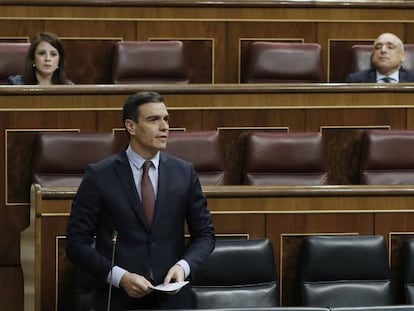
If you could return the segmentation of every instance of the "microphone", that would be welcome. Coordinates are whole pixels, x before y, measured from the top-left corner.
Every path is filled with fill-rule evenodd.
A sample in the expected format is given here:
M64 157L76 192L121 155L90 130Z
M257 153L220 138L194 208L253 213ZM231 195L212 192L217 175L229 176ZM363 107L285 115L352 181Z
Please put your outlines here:
M117 230L114 230L112 236L112 248L111 267L109 281L108 299L107 302L107 311L110 311L111 304L111 300L112 282L112 272L114 265L115 252L117 240L117 236L118 234Z

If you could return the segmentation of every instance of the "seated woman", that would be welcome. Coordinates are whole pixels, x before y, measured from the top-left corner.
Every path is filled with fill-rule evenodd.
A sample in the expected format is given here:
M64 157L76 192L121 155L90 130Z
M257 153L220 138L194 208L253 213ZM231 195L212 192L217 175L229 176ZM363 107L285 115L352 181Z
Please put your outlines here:
M64 49L61 41L55 34L44 32L39 32L32 38L30 47L26 58L25 71L24 75L13 75L8 78L8 84L17 85L37 85L66 84L72 84L74 83L67 78L64 68Z

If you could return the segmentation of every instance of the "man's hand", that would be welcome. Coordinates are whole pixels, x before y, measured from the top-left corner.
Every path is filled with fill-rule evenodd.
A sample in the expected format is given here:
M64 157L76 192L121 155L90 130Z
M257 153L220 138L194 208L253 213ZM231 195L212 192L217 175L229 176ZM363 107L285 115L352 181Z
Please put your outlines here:
M184 281L185 274L184 270L180 265L176 264L170 268L165 278L163 283L164 285L168 284L172 282L180 282ZM177 290L169 293L171 294L175 294L179 292L181 290L179 289Z
M122 277L120 281L120 284L125 291L126 291L129 296L136 298L141 298L148 294L152 292L153 288L153 286L150 281L149 281L144 277L140 275L134 273L126 272Z

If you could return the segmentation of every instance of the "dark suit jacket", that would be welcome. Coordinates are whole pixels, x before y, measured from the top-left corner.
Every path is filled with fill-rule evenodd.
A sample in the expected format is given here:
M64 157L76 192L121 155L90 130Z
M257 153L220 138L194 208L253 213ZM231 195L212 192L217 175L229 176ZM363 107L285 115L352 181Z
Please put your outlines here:
M365 70L349 74L347 77L345 82L356 83L375 83L377 82L376 77L376 69L367 69L369 70ZM399 72L399 82L402 83L414 82L414 72L406 70L402 68L401 68Z
M213 226L210 213L196 173L191 163L171 156L161 152L160 157L158 190L152 226L150 228L146 221L126 153L122 152L98 163L88 166L85 175L74 199L67 229L67 256L76 264L88 271L100 281L103 288L108 288L105 280L111 268L112 242L113 231L117 229L118 235L116 247L115 264L129 271L144 275L147 279L152 268L154 283L160 284L170 267L183 258L188 262L192 271L196 270L206 259L214 248L215 243ZM123 290L114 289L113 305L128 296ZM185 246L185 220L192 238L189 247ZM170 300L179 299L180 295L168 295ZM175 301L174 308L180 308L180 301ZM94 238L96 234L95 248L91 248ZM189 307L184 300L182 306Z
M25 83L23 78L22 75L12 75L7 78L7 83L10 85L24 85Z

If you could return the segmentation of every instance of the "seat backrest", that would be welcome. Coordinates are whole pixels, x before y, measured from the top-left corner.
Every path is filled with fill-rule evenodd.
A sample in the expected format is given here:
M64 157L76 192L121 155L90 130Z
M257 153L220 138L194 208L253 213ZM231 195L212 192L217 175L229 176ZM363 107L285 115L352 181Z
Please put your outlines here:
M188 83L189 81L186 63L184 58L183 43L180 41L121 41L114 44L114 48L112 70L112 79L113 83L118 84L151 83Z
M414 152L414 131L408 130L372 130L365 131L362 137L361 146L360 179L360 184L377 185L381 185L414 184Z
M407 304L414 305L414 239L410 238L406 240L405 239L402 250L401 262L402 278L405 301Z
M200 182L203 186L208 185L223 185L225 181L224 155L220 147L219 137L219 133L215 131L182 132L179 131L170 131L166 151L165 152L193 163L194 167L198 174Z
M242 62L242 66L241 83L270 83L293 82L325 82L324 76L321 49L321 45L314 43L300 43L270 42L259 41L251 43L245 54L245 58Z
M269 239L255 239L249 240L235 239L233 240L217 240L216 247L200 270L192 272L192 277L191 284L196 297L197 305L197 309L235 308L242 307L258 307L262 308L279 306L277 277L273 247Z
M26 56L29 49L30 45L29 43L20 43L4 42L0 42L0 84L7 84L7 78L12 75L20 75L24 73L25 68Z
M116 152L113 135L109 133L89 133L67 132L42 132L35 135L32 168L32 181L39 184L44 187L57 186L79 186L87 165L91 163L97 162L110 155Z
M321 133L273 133L257 132L246 136L244 166L244 174L245 184L254 185L322 185L328 183L328 174L327 165L325 159L322 137Z
M351 46L351 64L350 69L351 69L350 73L370 69L372 66L372 45L365 45L359 44ZM402 64L403 68L410 70L414 70L414 44L405 44L404 47L406 56L406 60Z
M302 241L300 284L302 302L304 306L321 307L348 307L393 305L393 299L387 251L384 237L379 235L361 235L343 236L309 236Z

